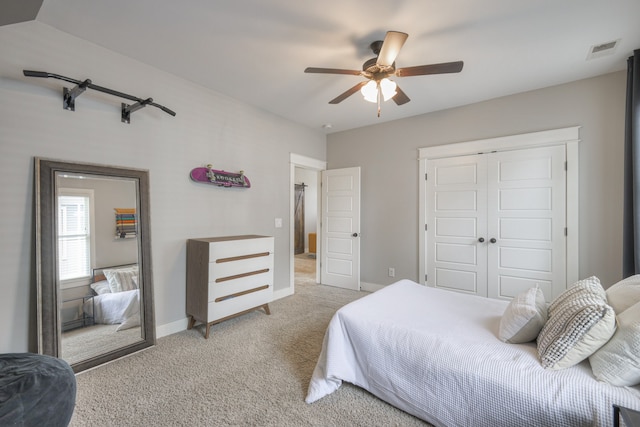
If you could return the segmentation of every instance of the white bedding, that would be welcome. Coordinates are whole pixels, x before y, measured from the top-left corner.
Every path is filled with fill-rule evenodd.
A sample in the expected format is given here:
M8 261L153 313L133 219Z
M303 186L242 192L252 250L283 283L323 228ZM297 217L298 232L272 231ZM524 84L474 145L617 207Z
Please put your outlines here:
M397 407L437 426L552 426L613 425L612 404L640 410L640 387L616 387L595 380L587 361L569 369L554 371L541 368L535 344L507 344L498 339L499 320L508 302L425 287L407 280L403 280L347 305L336 312L327 329L322 350L310 383L306 401L311 403L337 390L343 381L357 385Z
M84 307L84 311L89 315L94 317L94 322L100 324L122 324L116 329L119 331L140 325L140 310L139 289L97 295L85 302Z

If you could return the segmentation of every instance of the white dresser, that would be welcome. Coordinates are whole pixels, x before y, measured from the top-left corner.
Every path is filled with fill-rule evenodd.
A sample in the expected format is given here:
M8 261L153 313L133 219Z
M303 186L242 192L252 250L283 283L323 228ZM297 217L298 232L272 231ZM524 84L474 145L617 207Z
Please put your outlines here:
M274 238L270 236L248 235L193 239L187 240L186 309L189 320L188 329L192 329L197 321L206 324L205 338L208 338L211 325L241 314L261 308L270 315L268 303L273 299L273 278Z

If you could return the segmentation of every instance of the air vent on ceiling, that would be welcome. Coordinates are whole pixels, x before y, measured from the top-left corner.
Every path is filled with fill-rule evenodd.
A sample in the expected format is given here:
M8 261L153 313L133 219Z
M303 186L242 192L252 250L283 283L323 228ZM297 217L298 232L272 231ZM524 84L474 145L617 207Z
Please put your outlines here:
M588 60L610 55L614 53L621 39L616 40L612 41L592 46L591 47L588 54L586 59Z

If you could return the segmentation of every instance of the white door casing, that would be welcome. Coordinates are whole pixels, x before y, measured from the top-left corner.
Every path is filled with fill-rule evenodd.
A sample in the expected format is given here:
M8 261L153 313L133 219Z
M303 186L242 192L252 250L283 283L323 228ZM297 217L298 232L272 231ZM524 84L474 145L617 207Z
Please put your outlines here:
M490 285L486 295L496 298L509 298L535 284L542 288L548 300L578 279L578 137L579 127L569 128L423 148L419 152L420 185L419 215L425 231L419 234L419 274L421 283L432 285L436 266L441 269L440 276L442 286L466 292L483 291L484 285L478 281L482 274L482 258L487 257L487 266L498 265L485 275ZM459 208L465 208L448 219L431 217L429 213L436 205L436 193L428 188L436 179L432 161L443 158L443 172L440 178L441 190L467 191L467 206L462 196ZM472 194L481 198L481 192L474 182L483 178L483 166L477 164L478 152L487 159L486 171L487 187L486 199L493 216L493 220L487 222L485 235L482 222L475 223L477 216L468 204ZM447 209L457 207L443 195L440 199L439 216L444 217ZM438 221L442 227L443 244L437 253L434 238ZM551 161L545 150L522 152L516 150L550 146L555 160ZM451 178L455 168L463 169L462 178ZM451 285L454 274L466 279ZM533 207L527 215L517 207ZM560 177L563 181L562 185L552 182ZM559 284L549 291L550 282ZM475 210L483 203L476 199ZM553 205L553 215L545 208ZM471 236L475 230L475 248ZM465 268L454 267L457 263L463 264ZM450 273L446 268L463 272Z
M360 167L349 168L326 170L322 172L321 235L322 242L321 249L321 280L323 284L360 291Z

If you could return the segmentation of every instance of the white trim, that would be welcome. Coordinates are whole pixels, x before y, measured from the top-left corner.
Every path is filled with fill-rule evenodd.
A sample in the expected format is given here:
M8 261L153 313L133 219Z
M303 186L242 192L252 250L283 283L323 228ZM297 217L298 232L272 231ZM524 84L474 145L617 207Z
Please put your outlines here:
M185 317L185 318L167 324L156 326L156 338L160 338L177 333L182 331L187 330L189 318Z
M89 199L89 257L89 266L90 270L95 268L96 249L96 234L95 211L94 205L95 193L94 189L84 188L62 187L57 189L56 194L56 199L55 206L57 211L58 207L58 198L61 196L83 196ZM91 271L89 271L89 276L59 281L60 289L69 289L88 285L91 281ZM58 234L56 229L56 246L58 246ZM58 266L56 266L56 271L59 271Z
M563 144L573 141L579 142L579 126L566 128L500 137L428 147L418 149L419 153L419 159L431 159L447 157L455 157L465 155L476 154L494 151L504 151L511 150Z
M274 293L274 300L294 294L295 290L294 284L295 280L294 251L294 221L293 221L295 209L295 171L296 167L313 170L320 172L326 170L327 166L327 162L322 160L312 158L294 153L290 153L290 186L289 232L290 242L289 247L290 257L289 255L290 275L289 287ZM320 284L320 279L319 256L316 259L316 281ZM317 239L316 245L316 253L321 253L321 239ZM318 236L321 228L320 221L320 215L317 215L317 224ZM320 200L318 200L318 209L321 208ZM320 198L320 191L317 191L318 198Z
M387 285L382 285L373 283L365 282L360 282L360 291L373 292L377 291L384 288Z
M452 157L498 151L518 150L528 148L556 145L564 145L566 150L567 169L566 180L567 205L566 222L568 231L567 236L566 258L567 262L566 269L567 286L577 281L579 277L579 209L578 199L579 189L579 158L578 154L579 132L580 126L479 140L428 147L418 149L419 181L419 204L418 208L419 246L418 250L419 262L419 283L425 284L426 264L425 228L427 224L426 211L426 161L432 159Z

